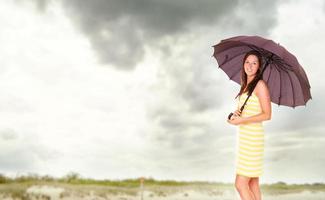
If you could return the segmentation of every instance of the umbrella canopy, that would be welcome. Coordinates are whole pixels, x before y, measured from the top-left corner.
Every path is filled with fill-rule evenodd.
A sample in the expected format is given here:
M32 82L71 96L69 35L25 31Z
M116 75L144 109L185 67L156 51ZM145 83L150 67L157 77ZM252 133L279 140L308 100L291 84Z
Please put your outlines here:
M271 101L279 105L294 107L302 105L306 105L307 101L311 99L310 86L306 73L298 61L297 58L278 43L276 43L272 40L267 39L257 36L239 36L221 40L219 44L214 45L214 51L213 55L216 59L220 68L227 74L230 79L241 85L241 74L243 59L246 53L252 50L259 51L262 56L264 65L262 71L262 79L267 83L270 93Z

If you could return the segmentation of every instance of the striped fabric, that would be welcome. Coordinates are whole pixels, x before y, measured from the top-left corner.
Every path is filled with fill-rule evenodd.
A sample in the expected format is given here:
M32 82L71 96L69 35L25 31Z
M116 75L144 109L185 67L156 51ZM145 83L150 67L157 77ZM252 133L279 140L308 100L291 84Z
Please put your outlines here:
M257 123L241 124L239 127L237 145L236 173L243 176L252 177L260 177L263 173L263 166L264 144L264 131L262 121ZM258 97L253 93L248 100L243 111L242 112L241 117L246 117L258 114L261 112L261 109ZM238 103L238 109L244 103L247 97L247 92L242 94L239 98Z

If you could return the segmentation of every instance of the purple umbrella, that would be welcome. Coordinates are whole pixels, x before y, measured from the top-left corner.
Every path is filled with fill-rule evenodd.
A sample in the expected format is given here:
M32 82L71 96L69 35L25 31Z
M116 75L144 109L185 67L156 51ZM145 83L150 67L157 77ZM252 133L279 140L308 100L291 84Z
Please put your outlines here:
M279 105L294 107L302 105L306 105L307 101L311 99L310 86L306 73L298 61L296 57L279 44L271 40L256 36L238 36L222 40L214 46L214 53L213 55L216 59L220 68L228 75L230 79L240 84L243 57L246 53L252 50L256 50L260 52L263 58L262 78L268 85L270 93L271 101Z

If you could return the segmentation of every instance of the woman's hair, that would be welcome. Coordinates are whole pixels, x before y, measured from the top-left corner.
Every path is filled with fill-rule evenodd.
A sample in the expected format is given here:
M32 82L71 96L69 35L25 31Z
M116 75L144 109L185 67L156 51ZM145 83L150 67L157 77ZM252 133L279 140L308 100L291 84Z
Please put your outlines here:
M248 91L248 94L252 94L253 91L257 82L263 77L261 76L262 70L262 56L259 52L255 50L250 50L252 51L247 52L243 59L241 74L241 87L240 91L237 95L236 98L243 93L247 91ZM246 60L249 55L255 55L258 59L259 66L255 76L253 80L247 85L247 75L245 71L244 66Z

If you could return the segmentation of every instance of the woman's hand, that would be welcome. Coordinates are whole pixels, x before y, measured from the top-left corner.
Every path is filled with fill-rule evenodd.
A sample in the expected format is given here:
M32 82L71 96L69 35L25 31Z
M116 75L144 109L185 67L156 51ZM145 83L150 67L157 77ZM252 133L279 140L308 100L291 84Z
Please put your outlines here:
M237 110L233 112L233 115L236 116L240 116L241 115L241 111L239 110Z
M227 120L227 122L234 125L238 125L242 123L243 122L243 118L239 116L232 116L230 120Z

